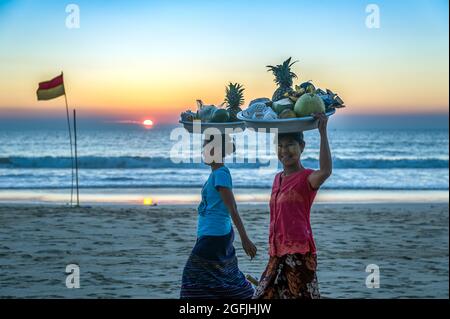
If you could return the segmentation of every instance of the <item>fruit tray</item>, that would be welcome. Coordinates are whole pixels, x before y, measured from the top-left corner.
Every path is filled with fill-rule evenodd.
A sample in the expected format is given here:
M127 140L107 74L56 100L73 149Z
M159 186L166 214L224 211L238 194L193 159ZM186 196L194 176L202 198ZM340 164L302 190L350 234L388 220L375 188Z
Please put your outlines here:
M270 133L270 129L277 129L279 133L288 133L311 130L318 128L318 120L311 116L297 118L277 119L268 120L256 119L249 119L242 115L242 111L237 114L237 118L245 122L245 126L248 128L252 128L256 131L259 129L266 129L266 133ZM335 109L333 109L325 114L328 118L335 113Z

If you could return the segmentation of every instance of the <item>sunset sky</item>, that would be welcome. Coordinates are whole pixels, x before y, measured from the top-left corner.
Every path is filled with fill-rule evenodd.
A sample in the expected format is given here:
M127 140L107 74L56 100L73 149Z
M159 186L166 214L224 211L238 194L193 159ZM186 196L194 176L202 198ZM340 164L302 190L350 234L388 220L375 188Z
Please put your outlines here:
M70 106L75 107L82 116L124 120L152 119L155 123L176 122L181 111L195 108L195 100L199 98L209 104L222 102L226 84L230 81L243 83L246 87L245 100L266 96L271 97L275 87L272 74L266 71L266 65L280 63L290 56L299 61L293 68L299 77L296 83L311 80L319 87L331 89L341 95L347 106L341 114L448 113L449 83L448 1L431 0L415 1L245 1L167 1L0 1L0 117L31 118L37 116L64 116L64 98L48 101L36 101L37 82L48 80L64 71L66 91ZM66 6L71 2L80 7L80 29L66 29ZM380 7L380 29L366 28L366 5L374 2Z

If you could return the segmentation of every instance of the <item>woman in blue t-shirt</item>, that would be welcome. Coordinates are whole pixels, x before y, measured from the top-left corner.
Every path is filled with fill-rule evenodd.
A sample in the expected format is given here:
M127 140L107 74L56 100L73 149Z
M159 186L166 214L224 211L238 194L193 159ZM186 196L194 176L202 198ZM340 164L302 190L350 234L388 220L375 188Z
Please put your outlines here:
M183 271L182 283L180 295L181 299L196 298L200 299L211 298L225 298L244 299L251 298L254 292L253 288L239 269L233 244L234 234L231 220L233 221L240 236L244 250L252 259L256 254L256 247L248 237L244 226L240 218L232 190L232 180L230 172L223 162L225 156L235 151L235 146L228 135L212 135L204 140L203 149L204 162L211 167L211 174L202 189L202 200L198 208L198 217L197 240ZM222 152L219 154L215 153L216 150Z

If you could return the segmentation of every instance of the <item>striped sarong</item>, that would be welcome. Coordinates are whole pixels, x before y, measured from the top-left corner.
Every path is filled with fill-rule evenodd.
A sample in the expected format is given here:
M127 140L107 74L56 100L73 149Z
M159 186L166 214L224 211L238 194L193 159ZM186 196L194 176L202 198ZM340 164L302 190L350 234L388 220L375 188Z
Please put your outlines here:
M253 295L254 291L252 287L238 267L238 263L233 244L234 236L233 229L229 234L224 236L203 236L198 239L184 268L180 296L181 299L250 299Z

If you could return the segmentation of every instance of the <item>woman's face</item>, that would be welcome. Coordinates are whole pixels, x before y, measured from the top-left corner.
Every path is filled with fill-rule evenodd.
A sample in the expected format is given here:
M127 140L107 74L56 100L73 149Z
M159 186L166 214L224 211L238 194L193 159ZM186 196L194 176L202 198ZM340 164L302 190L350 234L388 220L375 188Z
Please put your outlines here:
M209 143L206 141L203 142L202 153L202 159L203 163L207 165L211 165L212 163L208 160L206 159L210 159L212 155L213 157L214 151L213 149L207 149L206 150L205 145Z
M215 156L215 150L217 146L214 145L214 141L205 141L203 142L202 155L203 162L207 165L211 165L214 163L222 163L221 159ZM210 143L212 143L206 147L205 146Z
M294 165L299 162L301 154L303 151L304 145L300 145L298 142L291 138L287 137L286 138L282 138L278 140L277 154L280 162L285 166L290 166Z

